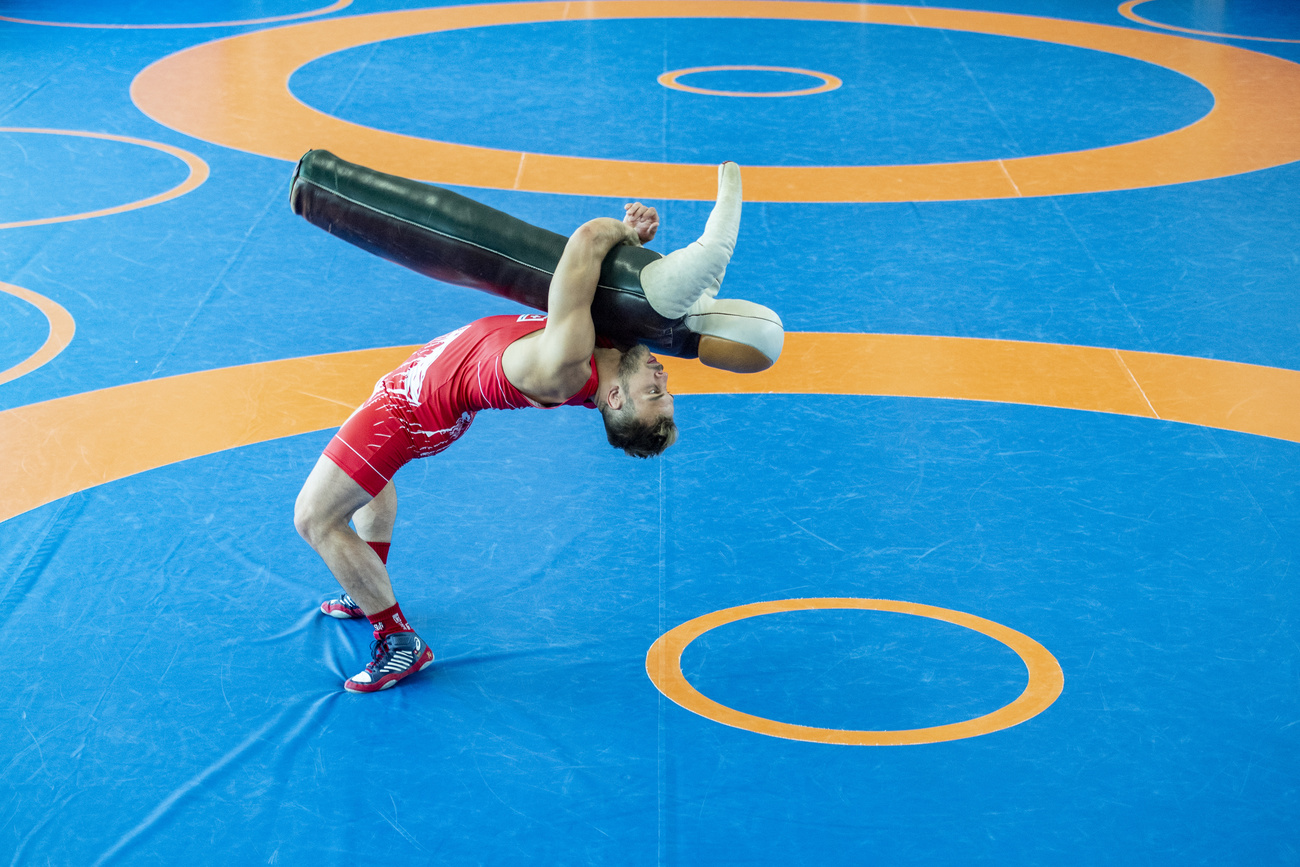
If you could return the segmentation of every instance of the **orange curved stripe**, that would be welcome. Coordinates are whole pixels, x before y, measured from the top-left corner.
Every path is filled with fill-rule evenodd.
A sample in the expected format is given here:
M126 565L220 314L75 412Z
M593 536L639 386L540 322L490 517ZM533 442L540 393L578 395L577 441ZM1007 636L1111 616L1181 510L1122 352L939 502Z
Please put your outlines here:
M0 230L68 222L116 214L157 204L182 196L203 184L209 176L209 167L201 158L180 148L158 142L118 135L87 131L35 128L0 127L0 133L20 133L65 136L108 140L141 146L166 153L182 161L189 170L187 177L178 185L162 193L125 204L97 210L68 215L11 222L0 223Z
M1168 68L1198 81L1214 93L1215 107L1199 121L1164 135L1098 149L1021 158L921 165L796 167L753 166L743 169L747 198L752 201L820 202L931 201L1058 195L1157 186L1224 177L1300 160L1300 85L1300 64L1232 46L1136 29L1022 15L909 6L777 0L592 0L583 3L551 2L504 3L400 11L314 21L235 36L195 46L157 61L137 75L130 92L139 109L157 121L192 136L232 148L295 162L307 149L324 148L382 171L435 183L565 194L709 200L716 194L716 166L610 160L490 149L401 135L340 120L297 101L288 91L289 77L301 66L335 51L410 35L514 23L612 19L709 17L789 19L926 27L1008 36L1116 54Z
M78 394L0 412L0 451L16 458L0 462L0 521L93 486L192 458L278 438L338 426L368 395L378 377L401 362L414 347L369 350L270 362L198 372Z
M675 393L759 393L881 395L975 400L1037 405L1162 419L1300 442L1300 371L1201 358L1083 346L968 338L862 334L788 333L780 361L766 372L738 375L677 359L663 358Z
M1014 726L1042 712L1062 694L1065 677L1057 659L1037 641L1006 626L967 613L922 604L889 600L847 598L784 599L750 604L713 612L682 624L661 636L647 652L646 671L653 683L666 697L688 710L722 724L770 736L802 741L843 745L906 745L941 742L978 736ZM781 722L745 713L707 698L687 681L681 669L680 656L692 641L714 628L748 618L783 612L828 609L853 609L885 611L937 619L980 632L1011 648L1023 660L1028 672L1028 683L1020 695L1006 706L978 718L926 728L902 730L850 730L821 728Z
M0 21L40 26L89 29L158 30L228 27L276 23L323 15L338 11L350 5L353 0L337 0L333 4L319 9L279 16L235 21L171 24L100 24L21 19L12 17L0 16Z
M1292 39L1239 35L1221 32L1207 31L1185 28L1158 22L1142 17L1132 10L1139 6L1151 0L1128 0L1118 7L1119 13L1130 20L1152 27L1194 35L1241 40L1281 43L1298 44L1300 40Z
M15 380L40 367L61 353L71 341L75 331L75 321L66 309L52 300L24 288L0 281L0 291L17 297L35 306L45 317L49 326L49 332L45 341L33 354L18 364L0 373L0 384Z
M779 363L764 374L726 374L686 360L663 358L675 394L754 393L885 395L1007 402L1166 419L1300 442L1300 371L1205 359L1089 347L961 338L893 335L790 333ZM22 457L0 462L0 521L90 487L158 467L228 449L338 426L369 394L376 380L401 362L416 347L392 347L268 362L194 373L84 393L0 412L0 453Z

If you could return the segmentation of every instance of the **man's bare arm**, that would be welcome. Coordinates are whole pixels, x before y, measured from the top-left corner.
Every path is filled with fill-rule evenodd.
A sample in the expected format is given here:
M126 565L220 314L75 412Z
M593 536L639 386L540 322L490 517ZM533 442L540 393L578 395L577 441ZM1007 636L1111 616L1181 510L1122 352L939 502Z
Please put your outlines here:
M611 218L598 218L582 225L570 236L552 279L548 296L548 316L546 328L535 337L518 341L507 348L503 361L504 372L511 383L533 399L548 403L561 403L581 389L590 375L589 360L595 346L595 331L590 312L604 258L619 243L639 245L641 240L638 230L631 225Z

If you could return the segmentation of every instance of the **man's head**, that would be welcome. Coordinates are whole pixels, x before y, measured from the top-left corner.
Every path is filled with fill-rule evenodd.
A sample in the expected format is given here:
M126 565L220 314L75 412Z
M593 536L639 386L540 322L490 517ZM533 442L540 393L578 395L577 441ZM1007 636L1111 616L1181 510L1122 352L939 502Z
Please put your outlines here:
M629 455L644 458L660 454L676 440L677 430L673 420L673 397L667 388L667 375L662 366L644 345L638 345L620 356L616 381L598 395L598 406L602 414L609 442Z

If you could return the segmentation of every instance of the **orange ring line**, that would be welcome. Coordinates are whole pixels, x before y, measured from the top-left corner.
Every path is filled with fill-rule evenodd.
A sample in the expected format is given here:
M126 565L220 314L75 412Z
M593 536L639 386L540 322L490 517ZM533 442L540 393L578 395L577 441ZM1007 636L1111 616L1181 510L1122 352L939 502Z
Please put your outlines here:
M1060 695L1064 685L1064 674L1056 658L1037 641L1010 628L975 615L934 606L890 600L847 598L814 598L755 603L717 611L683 623L661 636L652 646L646 656L646 672L660 692L685 709L715 722L769 736L801 741L843 745L907 745L942 742L978 736L1018 725L1047 709ZM712 629L747 618L785 612L827 609L859 609L903 613L952 623L986 635L1009 647L1022 659L1028 671L1028 683L1020 695L1008 705L980 717L956 723L909 730L848 730L813 727L781 722L737 711L704 696L687 681L681 668L681 655L691 642Z
M731 374L679 359L663 358L676 394L738 394L879 395L1005 402L1163 419L1300 442L1300 371L1189 357L1080 346L949 337L818 333L789 333L779 363L761 374ZM372 349L230 367L123 385L0 411L0 453L22 458L0 462L0 521L93 486L180 461L279 438L337 427L370 393L375 381L406 358L415 346ZM201 407L202 423L196 423L196 407Z
M345 8L351 4L354 0L338 0L331 5L320 9L280 16L236 21L178 24L101 24L32 20L0 16L0 21L40 26L95 29L126 29L130 30L214 28L275 23L328 14Z
M45 341L33 354L13 367L0 372L0 384L12 381L40 367L61 353L70 343L75 332L75 321L65 308L52 300L19 286L0 282L0 291L15 296L35 306L46 318L49 328L49 332Z
M789 67L746 65L725 65L698 67L669 71L658 76L657 82L664 87L690 93L730 97L756 97L771 98L801 96L833 91L843 85L842 80L835 76L811 70ZM687 75L715 71L762 71L783 72L821 79L823 83L816 87L785 91L748 92L738 91L723 91L694 87L680 83L677 78Z
M1106 52L1165 67L1196 80L1213 92L1215 106L1201 119L1181 129L1139 141L1077 152L971 162L884 166L752 166L743 171L750 201L818 202L929 201L1044 196L1159 186L1224 177L1300 160L1300 99L1300 65L1243 48L1136 29L1030 16L962 10L836 2L791 2L787 0L591 0L582 3L536 2L456 6L327 19L242 34L198 45L161 59L140 72L132 83L131 97L146 116L186 134L238 150L294 162L310 148L324 148L385 172L435 183L591 196L710 200L716 193L716 166L610 160L498 150L401 135L344 121L300 103L287 89L291 74L312 60L349 48L411 35L515 23L648 18L766 18L902 25L1000 35Z
M0 133L22 133L69 136L107 140L142 146L163 152L180 159L190 169L187 178L178 185L163 193L133 202L109 208L63 216L4 223L0 223L0 229L26 227L74 221L116 214L157 204L182 196L204 183L209 175L209 166L200 158L182 149L166 144L130 137L104 133L85 131L33 128L0 127Z
M1119 13L1129 19L1142 24L1162 29L1195 35L1230 39L1295 44L1300 43L1300 40L1290 39L1237 35L1219 32L1205 31L1186 28L1161 23L1144 18L1132 11L1138 6L1151 0L1128 0L1118 7Z

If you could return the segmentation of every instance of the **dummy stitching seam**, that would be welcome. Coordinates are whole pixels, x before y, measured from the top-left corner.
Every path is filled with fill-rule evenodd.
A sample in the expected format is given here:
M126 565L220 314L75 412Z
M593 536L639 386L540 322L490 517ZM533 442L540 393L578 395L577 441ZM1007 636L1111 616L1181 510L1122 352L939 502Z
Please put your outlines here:
M696 318L708 316L739 318L769 322L771 321L760 316L737 313L733 313L712 311L708 311L703 313L685 314L683 318Z
M456 241L502 257L508 260L542 274L554 276L554 272L536 266L499 251L421 224L394 214L381 211L365 203L356 200L340 192L333 190L313 181L303 179L303 183L308 184L360 207L372 213L379 213L398 221L430 232L450 240ZM599 287L627 294L638 294L629 290L598 282Z

